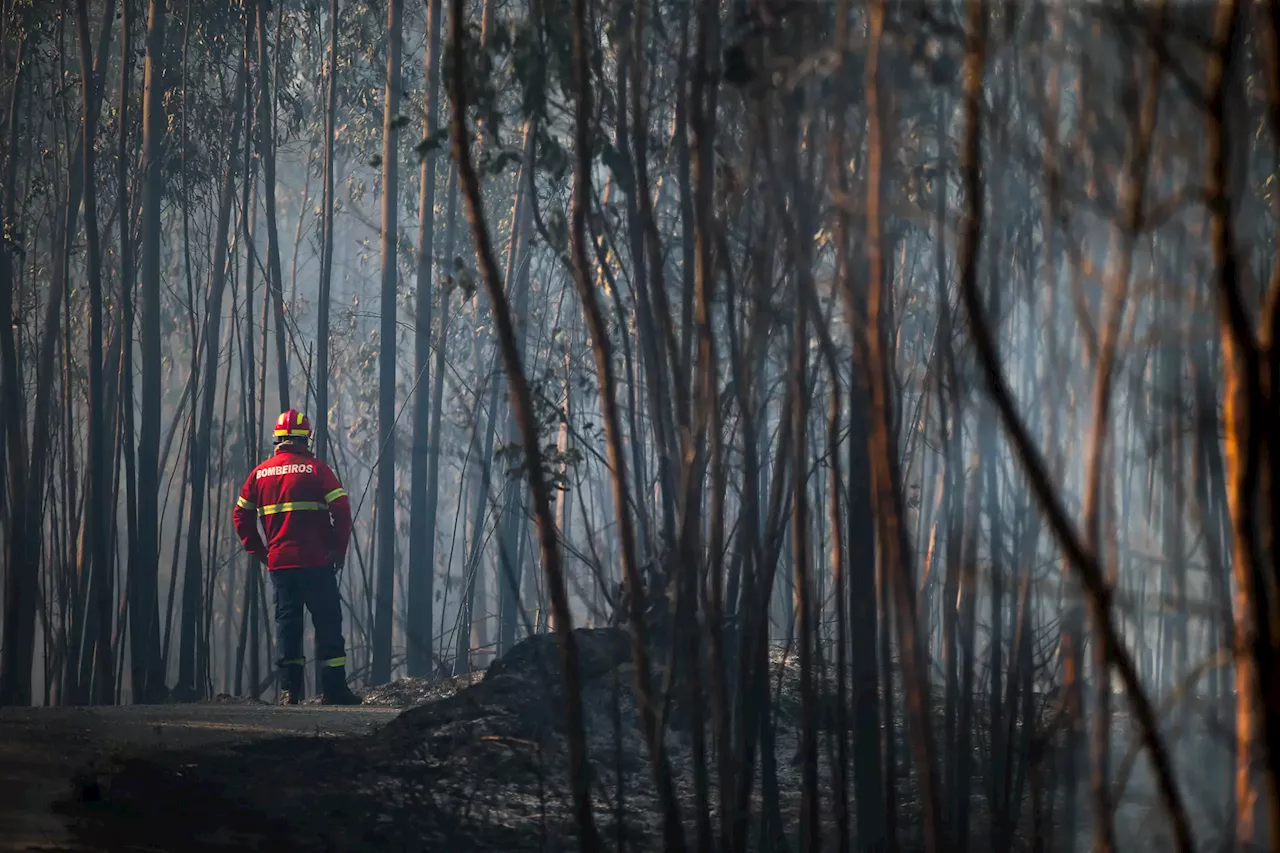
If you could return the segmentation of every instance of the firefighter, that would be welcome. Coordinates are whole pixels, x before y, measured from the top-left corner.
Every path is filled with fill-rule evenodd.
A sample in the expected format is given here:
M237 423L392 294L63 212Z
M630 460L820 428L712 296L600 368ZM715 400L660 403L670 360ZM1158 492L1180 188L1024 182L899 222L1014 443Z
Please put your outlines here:
M337 574L343 566L351 531L351 511L348 495L331 469L310 451L311 428L307 416L291 408L281 414L274 425L275 454L252 471L243 486L234 513L236 531L248 553L266 566L273 585L281 704L297 704L303 696L305 659L302 648L304 607L310 611L315 632L316 653L322 665L321 692L324 705L358 705L361 701L346 684L344 643ZM266 533L265 545L259 531L259 518Z

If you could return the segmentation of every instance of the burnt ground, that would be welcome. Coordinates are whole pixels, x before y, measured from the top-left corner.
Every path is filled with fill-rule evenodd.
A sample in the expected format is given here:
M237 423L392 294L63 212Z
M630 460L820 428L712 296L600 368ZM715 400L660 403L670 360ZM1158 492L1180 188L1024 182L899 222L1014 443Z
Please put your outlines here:
M168 768L173 779L194 781L204 767L218 766L230 756L250 755L261 746L286 744L321 746L340 738L366 734L395 717L395 710L382 708L331 709L318 707L274 708L265 704L207 704L47 709L0 709L0 850L120 850L129 848L103 842L83 832L102 817L129 817L129 796L140 793L153 797L157 807L166 801L163 793L141 791L133 784L134 772L143 767ZM191 789L166 780L179 814L186 815L199 807L196 802L183 803L180 797ZM154 849L190 849L176 845Z
M563 675L554 634L525 640L482 674L432 682L402 680L367 696L365 706L353 709L218 703L115 708L0 710L0 850L299 851L554 851L576 849L565 774ZM625 835L628 850L654 849L660 824L648 753L640 735L631 690L629 639L621 630L578 630L599 830L613 840ZM672 731L668 738L671 765L687 820L694 802L688 732ZM787 759L795 749L784 728L779 737L783 798L789 802L798 788Z
M487 851L557 853L577 848L567 789L560 659L554 634L526 639L481 675L430 682L404 680L380 689L361 708L275 707L244 704L175 705L94 709L0 711L0 850L89 851L370 851ZM618 629L578 630L597 827L615 849L621 836L628 851L659 850L661 823L648 755L635 718L627 635ZM776 660L774 685L779 711L777 742L779 793L771 801L788 829L798 824L800 781L794 762L798 711L794 668ZM667 735L669 761L691 840L694 797L690 735L677 727ZM904 795L897 806L907 848L913 848L916 803ZM821 733L822 789L831 791L826 755L830 741ZM831 810L824 794L824 822L830 832ZM974 814L975 832L982 833L983 815ZM761 814L758 792L753 814Z

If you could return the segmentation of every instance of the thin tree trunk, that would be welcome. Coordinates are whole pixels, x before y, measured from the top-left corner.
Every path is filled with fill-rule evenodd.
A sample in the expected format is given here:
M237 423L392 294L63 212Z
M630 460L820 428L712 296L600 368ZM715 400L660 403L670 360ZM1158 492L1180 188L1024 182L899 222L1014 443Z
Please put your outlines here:
M329 13L329 26L328 75L325 114L325 133L321 263L317 302L316 378L315 385L316 403L313 417L316 433L314 448L318 457L323 460L329 460L329 342L334 243L334 151L337 102L337 76L339 17L340 9L339 0L330 0Z
M878 64L885 10L882 0L874 0L870 11L871 35L866 69L868 112L870 123L868 146L867 215L868 228L867 247L870 272L866 319L867 372L874 420L871 428L869 449L875 510L880 522L878 539L888 585L893 597L911 745L920 783L926 849L942 849L940 795L930 714L929 687L918 631L914 589L909 573L910 559L902 516L901 485L897 468L898 457L888 396L890 376L886 315L889 309L890 288L884 274L881 194L884 134Z
M1273 633L1275 609L1258 537L1262 531L1257 520L1262 462L1267 449L1274 451L1274 436L1263 435L1267 418L1262 391L1262 365L1244 296L1240 291L1241 272L1228 177L1227 73L1236 47L1239 9L1235 0L1220 0L1215 11L1213 47L1207 75L1209 158L1209 181L1205 199L1211 215L1210 232L1217 272L1214 288L1218 298L1224 372L1223 398L1228 496L1234 548L1233 572L1236 582L1235 620L1237 636L1236 675L1237 706L1236 843L1247 850L1262 838L1274 850L1280 843L1280 721L1275 714L1277 676ZM1265 832L1258 827L1255 809L1261 809L1268 823ZM1254 777L1254 768L1261 764L1261 786Z
M204 571L201 538L211 446L211 436L217 387L217 370L220 354L222 307L224 299L232 209L235 201L238 150L241 126L240 121L233 121L215 228L215 240L203 338L205 359L204 374L198 385L202 390L199 414L196 419L190 458L191 472L191 491L179 642L179 675L173 690L190 700L202 696L205 679L198 666L197 631L203 606L202 593ZM234 90L232 115L238 118L247 84L247 55L242 49Z
M433 375L430 422L428 434L427 491L424 500L424 515L429 519L435 519L437 515L439 488L439 463L440 457L444 378L450 317L450 306L451 288L441 290L441 312ZM448 200L443 257L452 258L454 249L458 192L456 168L451 168L448 189ZM423 556L424 563L429 566L434 578L435 556L435 536L431 535L426 542L426 550ZM431 653L432 640L427 636L427 654ZM444 608L442 604L441 613L443 619Z
M158 620L159 542L158 496L160 483L159 451L162 395L160 321L160 278L161 222L164 118L162 82L164 72L159 64L163 49L167 0L150 0L143 106L143 188L141 280L142 311L141 328L142 395L138 463L138 557L133 562L138 598L131 607L131 641L150 650L141 694L152 702L161 695L165 677L160 654L160 628Z
M967 206L960 237L960 290L984 383L998 409L1004 427L1060 545L1082 585L1102 643L1107 647L1108 657L1124 689L1140 738L1152 761L1158 794L1173 828L1175 849L1184 853L1195 849L1187 814L1174 780L1170 759L1157 730L1154 707L1140 686L1132 658L1120 640L1111 616L1111 594L1096 556L1081 544L1052 485L1042 458L1017 414L990 331L983 321L977 282L977 252L985 209L979 172L980 152L979 120L986 58L986 0L970 0L968 5L964 81L965 132L963 138L961 165Z
M638 347L645 390L649 403L649 413L659 460L658 473L661 489L665 541L669 548L675 537L674 489L672 471L674 467L673 428L669 422L669 406L662 394L666 367L656 329L649 291L645 231L640 211L640 193L648 191L641 179L643 168L638 158L646 156L642 129L645 118L636 84L642 79L633 68L640 60L633 59L644 46L641 0L635 2L632 41L618 54L618 101L619 107L614 143L625 168L619 180L627 194L627 223L632 274L631 284L635 294ZM637 155L633 157L628 118L629 112L637 125L635 134ZM629 73L636 78L629 82Z
M543 475L543 461L532 397L516 348L515 332L484 217L479 181L471 161L469 134L467 130L466 72L461 58L464 48L464 2L451 0L450 39L452 56L451 83L453 153L473 234L477 259L488 294L511 391L511 404L517 409L521 425L525 459L540 536L542 561L555 610L564 670L570 777L578 828L579 849L585 853L595 853L601 849L601 841L594 822L582 704L582 690L578 650L564 580L560 551L551 512L549 491ZM575 73L585 79L585 0L575 0ZM579 99L586 89L579 87Z
M267 221L268 251L268 285L274 297L274 309L279 405L281 412L291 407L290 396L286 328L284 311L282 274L275 200L276 185L275 158L274 95L268 74L268 65L266 20L269 0L256 0L257 53L259 90L258 113L258 142L265 184L263 191Z
M663 818L663 837L667 853L678 853L685 849L685 838L652 689L643 582L635 558L636 552L633 520L628 502L629 491L609 333L597 299L587 260L585 226L591 195L591 141L592 94L588 52L586 0L573 0L573 43L575 98L574 176L570 231L570 242L573 277L581 301L595 359L614 507L618 525L623 577L628 600L633 660L635 664L634 690L649 750L654 781ZM570 627L567 610L556 605L556 630L567 637ZM580 819L590 820L590 806L579 803ZM547 575L554 602L557 582Z
M1158 51L1153 51L1150 75L1145 86L1138 122L1122 178L1120 190L1121 221L1113 235L1112 250L1115 264L1103 295L1106 305L1093 385L1093 421L1085 456L1088 469L1084 495L1083 527L1086 547L1100 560L1103 552L1102 481L1107 453L1107 433L1111 402L1111 385L1119 337L1126 309L1134 242L1142 217L1148 159L1163 71ZM1092 787L1094 806L1094 853L1109 853L1115 849L1114 806L1112 802L1109 763L1111 728L1110 649L1100 639L1094 646L1094 670L1097 683L1094 725ZM1164 2L1157 5L1154 39L1162 39Z
M963 512L958 514L957 541L963 536L963 550L959 563L955 605L959 638L958 699L953 779L949 780L953 786L953 822L949 824L950 842L958 853L969 850L972 799L973 757L973 728L975 724L976 600L978 593L978 540L980 533L982 484L980 455L975 454L973 470L965 485ZM955 458L955 465L965 464L960 459Z
M519 481L507 483L498 543L498 566L499 618L496 654L502 654L514 645L519 607L520 573L521 568L516 556L523 513ZM515 318L527 318L529 314L530 278L528 274L530 233L529 196L533 178L534 158L534 129L532 121L526 120L523 136L521 162L511 229L511 249L508 259L507 281L508 292L513 293ZM506 439L508 445L519 444L519 425L514 413L508 408ZM528 344L529 322L519 321L518 353L525 360Z
M847 454L848 476L843 523L847 525L847 609L850 628L849 642L852 654L849 676L852 685L854 793L857 849L863 853L878 853L887 849L882 733L877 662L878 635L874 517L871 504L869 460L869 400L858 370L852 370ZM855 329L866 300L849 298L859 292L854 283L849 215L842 208L837 214L836 225L837 279L847 295L844 304L846 324ZM841 193L848 194L848 172L844 169L847 96L841 86L831 143L834 183ZM837 8L836 40L844 45L850 17L849 0L841 0ZM846 62L843 50L840 63Z
M44 336L40 341L37 365L36 402L32 420L31 451L23 491L27 501L21 515L27 523L42 517L47 467L55 437L50 421L56 383L51 381L60 338L59 311L63 306L68 274L68 246L75 230L83 189L82 139L76 139L69 164L68 192L63 209L60 236L53 241L55 255L51 285L45 305ZM9 570L5 579L3 638L0 642L0 705L28 705L31 700L31 677L35 654L35 632L39 595L40 538L38 534L10 538ZM115 18L114 2L107 0L94 61L93 105L89 113L94 124L84 136L94 138L101 97L102 64L111 39L109 23Z
M93 643L93 701L97 704L114 704L114 671L110 643L113 612L113 588L108 550L108 525L106 499L108 478L106 414L104 408L102 325L103 304L100 239L97 215L94 139L90 136L95 126L95 91L99 88L90 53L87 0L77 0L76 11L82 82L82 162L84 173L84 207L89 293L88 413L86 428L87 503L84 553L87 557L80 570L90 578L95 631L85 641Z
M432 617L434 582L434 541L436 529L435 502L431 502L431 514L427 515L432 434L431 386L423 381L429 362L435 289L433 285L436 169L437 156L434 141L438 129L439 75L443 5L442 0L429 0L427 30L427 77L424 130L425 140L431 140L432 147L421 154L415 333L415 373L417 385L414 395L412 454L409 559L407 590L408 616L406 627L407 651L407 675L420 678L431 673ZM436 346L443 352L445 339L443 327ZM447 302L448 294L441 291L441 303ZM336 52L336 27L332 49Z
M135 413L133 351L135 316L135 279L133 241L131 230L133 220L128 183L128 165L130 161L130 95L133 65L131 0L121 0L121 74L118 113L119 131L116 180L121 278L121 382L120 405L126 489L126 516L128 567L126 586L130 624L130 689L133 703L150 701L146 691L149 651L143 637L131 630L138 620L134 615L135 608L146 606L139 595L135 570L139 546L138 517L138 493L134 419Z
M485 599L485 562L482 545L490 506L495 440L500 408L499 386L487 370L485 376L489 391L485 412L484 438L478 461L479 470L475 478L471 539L467 554L458 630L455 646L454 675L461 675L472 671L471 649L481 649L488 645L484 612L477 618L475 608L476 598ZM512 204L510 237L504 274L504 292L517 296L514 319L518 323L517 352L523 361L528 325L520 321L527 312L527 298L524 292L516 293L517 272L526 240L523 225L528 217L528 191L532 184L531 169L533 149L532 122L526 121L520 171ZM483 362L481 340L488 335L480 331L472 338L477 370ZM502 550L507 544L500 522L498 536L498 559L500 582L505 560ZM518 425L513 414L508 425L507 443L519 443ZM474 301L477 329L482 329L483 307L478 295Z
M379 337L378 472L377 583L371 685L385 684L391 677L392 635L395 553L395 473L396 469L395 388L397 338L397 278L399 113L403 0L388 0L388 39L383 134L383 182L381 248L382 257L381 318Z
M6 534L5 555L8 568L4 589L4 648L19 642L20 613L29 606L34 616L35 602L27 603L27 598L39 592L30 583L34 578L19 570L36 536L27 529L26 514L29 504L26 499L27 461L24 429L25 421L18 347L14 334L17 318L15 313L13 262L9 248L0 246L0 391L3 395L3 424L9 501L5 507ZM7 136L4 179L1 183L4 222L13 221L16 199L16 169L19 132L18 112L25 79L27 34L25 30L18 36L14 74L5 130ZM22 660L7 655L0 659L0 704L28 704L30 700L30 663L24 673ZM32 620L30 651L34 651L34 624Z

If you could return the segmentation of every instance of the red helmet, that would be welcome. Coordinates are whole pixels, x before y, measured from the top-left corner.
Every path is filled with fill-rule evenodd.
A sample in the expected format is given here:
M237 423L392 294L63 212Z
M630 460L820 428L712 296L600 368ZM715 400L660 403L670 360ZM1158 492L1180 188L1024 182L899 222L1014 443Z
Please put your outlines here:
M300 439L304 442L309 442L312 434L310 422L306 415L293 409L289 409L279 416L274 427L274 435L277 442Z

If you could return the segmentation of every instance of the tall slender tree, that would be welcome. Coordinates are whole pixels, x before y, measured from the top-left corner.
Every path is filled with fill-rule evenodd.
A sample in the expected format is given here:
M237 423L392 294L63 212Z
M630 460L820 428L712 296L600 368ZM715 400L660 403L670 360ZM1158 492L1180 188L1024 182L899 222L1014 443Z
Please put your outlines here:
M452 56L448 90L450 95L452 152L473 237L475 254L497 329L497 337L510 389L511 405L517 409L523 442L524 458L539 536L541 557L555 613L566 691L566 727L568 736L569 770L579 849L584 853L597 853L603 848L594 818L583 709L579 649L574 633L558 537L551 511L550 490L544 475L544 465L532 395L518 353L515 330L483 210L479 179L472 162L464 60L464 0L450 0L450 48ZM585 84L585 7L582 2L575 2L575 78ZM578 86L579 98L585 97L585 86Z
M373 641L372 683L381 684L390 680L392 668L392 624L395 577L395 507L397 295L398 178L403 0L388 0L387 55L383 120L381 257L382 261L381 318L379 335L378 456L377 570Z
M91 56L90 31L87 0L77 0L76 13L81 69L82 140L84 183L84 209L89 299L88 412L86 431L87 490L84 546L81 551L81 571L91 585L92 630L85 633L86 653L93 655L93 682L92 699L100 705L114 702L114 671L111 638L113 603L112 565L108 551L107 486L110 475L107 465L108 438L103 376L103 299L100 237L97 213L95 140L95 72Z
M54 365L66 320L64 314L70 252L66 249L77 226L83 193L83 134L74 134L74 145L68 163L68 190L61 208L59 226L52 241L54 254L50 287L44 303L43 334L39 341L36 374L35 408L31 418L32 437L27 469L22 494L27 504L22 514L27 523L43 518L46 477L54 441L53 419ZM35 650L35 631L39 597L40 537L29 530L11 542L10 551L17 547L5 578L3 641L0 645L0 704L26 705L31 701L31 681ZM91 117L96 116L101 94L101 68L110 40L109 22L115 18L114 2L108 0L103 9L103 21L95 51Z
M131 559L138 551L138 499L135 430L136 407L134 393L135 279L132 209L129 179L131 115L130 111L134 64L132 30L134 0L121 0L121 63L118 107L119 125L116 171L116 214L119 237L121 338L119 414L126 497L126 547ZM137 703L148 699L140 687L145 684L149 658L147 644L135 641L130 643L132 700ZM126 600L130 617L138 600L137 587L130 569Z
M143 162L141 276L141 378L142 390L138 461L138 555L132 562L132 584L137 596L131 607L131 641L153 651L142 674L135 669L135 694L151 700L162 695L164 674L160 666L159 600L160 522L159 516L162 367L160 323L161 257L161 215L163 176L163 144L165 132L162 58L164 49L167 0L150 0L144 80L143 125Z
M204 696L207 675L199 670L200 617L204 609L204 543L201 536L210 459L217 386L217 370L220 358L221 325L227 276L231 215L235 200L241 124L239 120L242 100L247 87L247 55L242 48L239 68L233 89L232 130L218 204L204 328L201 337L205 342L203 375L198 385L200 407L191 440L190 463L190 490L186 560L184 565L182 605L180 618L179 673L174 692L189 699ZM216 525L221 519L210 519Z
M436 523L434 503L428 507L428 472L430 461L431 384L425 380L429 362L435 290L433 286L437 143L439 103L439 74L443 5L442 0L429 0L427 9L426 88L423 148L421 152L414 365L415 372L410 499L410 531L407 600L409 619L406 629L408 675L415 678L431 672L432 626L432 602L434 587L434 542ZM437 339L437 346L443 346L443 330Z
M8 499L5 504L6 540L4 555L9 569L4 575L4 628L1 648L9 653L0 652L0 705L29 702L30 670L25 670L25 689L23 664L18 655L22 629L21 610L26 596L30 594L29 579L35 573L22 570L33 537L26 524L26 499L27 463L24 410L18 346L14 332L17 326L14 297L14 264L9 245L0 245L0 393L3 406L3 421ZM3 223L10 223L16 209L16 185L19 119L18 112L25 82L27 31L20 23L15 56L15 69L5 123L4 181L0 181Z
M328 29L327 76L324 128L322 215L322 240L317 301L317 317L315 391L315 409L312 419L316 433L314 446L316 454L323 460L329 460L330 358L329 341L334 245L334 174L335 168L334 157L337 99L338 38L340 21L340 0L330 0Z
M280 248L276 212L276 185L275 94L268 56L267 39L267 19L270 9L270 0L255 0L257 42L258 78L258 150L263 169L263 190L268 238L267 273L275 326L276 367L279 407L281 411L291 407L288 349L288 336L286 330ZM276 56L277 68L280 57Z

